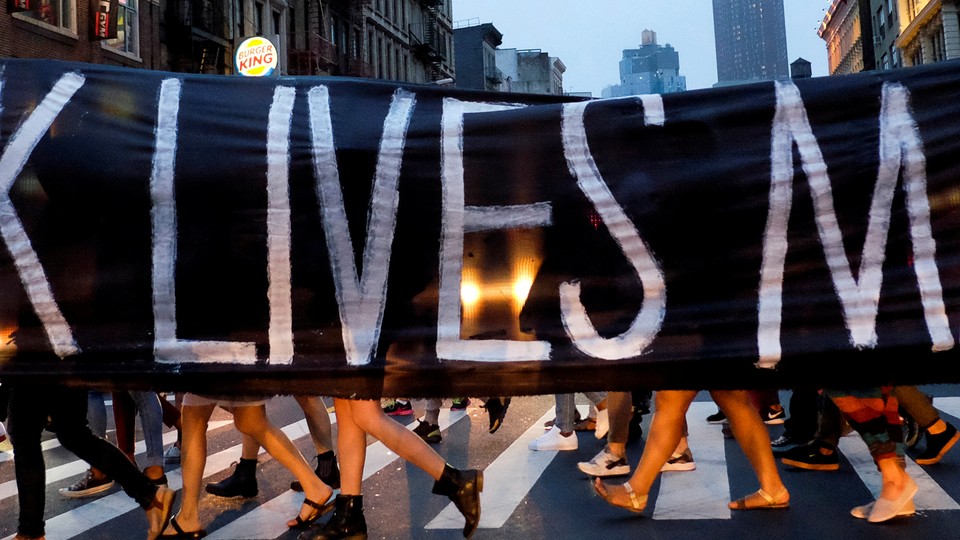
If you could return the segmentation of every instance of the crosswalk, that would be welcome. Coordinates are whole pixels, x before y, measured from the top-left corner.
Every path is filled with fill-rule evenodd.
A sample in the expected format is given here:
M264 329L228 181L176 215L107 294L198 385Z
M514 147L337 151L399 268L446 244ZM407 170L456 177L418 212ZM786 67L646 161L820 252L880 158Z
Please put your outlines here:
M655 521L700 520L731 520L732 516L726 504L732 499L727 444L719 427L702 421L717 407L711 402L694 402L688 413L689 440L698 465L695 471L664 473L654 487L647 513ZM570 480L580 472L550 467L557 462L558 452L532 452L527 447L528 443L543 433L543 423L554 416L553 407L547 407L538 415L527 416L528 427L522 431L485 466L485 488L481 497L483 510L480 529L495 531L505 526L529 497L537 483ZM218 519L208 538L221 540L290 538L285 523L304 500L302 493L283 490L245 502L240 510L233 506L229 519ZM139 506L121 491L117 490L106 495L74 504L46 518L47 539L81 537L111 522L139 512ZM921 487L915 501L918 512L960 510L960 505L929 472L908 459L908 470ZM875 495L880 492L880 476L863 442L854 435L842 438L839 450L864 486ZM398 456L378 441L368 447L363 477L365 482L390 466L401 467ZM451 503L417 525L426 531L460 530L464 519ZM0 458L0 503L3 508L15 510L17 490L12 475L11 452L3 452ZM204 479L228 470L240 454L240 444L235 444L214 452L207 458ZM75 458L49 467L46 472L47 486L85 473L87 464ZM445 433L476 411L452 411L442 409L439 423ZM936 398L934 405L952 418L960 418L960 397ZM282 426L283 431L295 442L310 437L304 420ZM0 520L2 540L14 538L16 522L13 518ZM179 490L183 484L179 468L167 468L169 486ZM229 419L209 423L209 433L219 433L232 428ZM57 450L57 443L45 441L44 453ZM164 433L164 444L173 444L175 432ZM144 453L143 442L138 441L137 454ZM747 469L737 474L750 474Z

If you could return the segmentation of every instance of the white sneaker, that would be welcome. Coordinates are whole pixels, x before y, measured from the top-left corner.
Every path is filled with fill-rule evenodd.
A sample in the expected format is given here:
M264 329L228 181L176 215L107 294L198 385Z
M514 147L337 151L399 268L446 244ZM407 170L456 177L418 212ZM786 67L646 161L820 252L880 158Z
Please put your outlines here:
M692 453L688 447L683 453L674 453L662 467L660 472L679 471L692 471L696 469L696 464L693 458Z
M164 454L164 462L167 464L179 464L181 460L181 450L176 446L170 446Z
M598 411L596 418L596 425L594 433L597 439L601 439L605 437L609 430L609 418L608 409Z
M535 451L548 451L552 450L556 451L575 450L578 448L578 439L575 433L565 438L558 427L554 426L542 435L529 443L528 448Z
M630 467L625 458L617 456L609 452L605 448L598 453L590 462L578 462L578 468L584 473L595 477L618 476L626 475L630 473Z

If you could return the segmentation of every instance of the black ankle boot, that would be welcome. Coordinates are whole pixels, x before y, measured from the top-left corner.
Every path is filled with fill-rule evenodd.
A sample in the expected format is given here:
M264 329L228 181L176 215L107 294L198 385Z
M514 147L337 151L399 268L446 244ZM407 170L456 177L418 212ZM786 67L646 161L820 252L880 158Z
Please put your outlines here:
M335 508L333 516L325 525L312 528L300 534L297 540L332 540L336 539L347 540L367 540L367 528L362 508L362 495L338 495L335 500Z
M333 450L320 454L316 455L317 465L315 469L315 473L326 485L335 490L341 488L340 473L336 457ZM291 490L299 492L303 491L301 483L295 480L290 485Z
M476 470L469 470L461 471L445 464L441 478L435 482L432 493L447 496L456 506L465 518L465 524L463 534L465 538L470 538L475 531L479 523L481 510L480 505L480 494L483 488L483 472Z
M256 476L256 471L257 459L245 459L241 458L232 474L220 482L207 484L204 489L209 493L217 496L226 497L234 497L238 496L247 497L255 497L258 493L258 486Z

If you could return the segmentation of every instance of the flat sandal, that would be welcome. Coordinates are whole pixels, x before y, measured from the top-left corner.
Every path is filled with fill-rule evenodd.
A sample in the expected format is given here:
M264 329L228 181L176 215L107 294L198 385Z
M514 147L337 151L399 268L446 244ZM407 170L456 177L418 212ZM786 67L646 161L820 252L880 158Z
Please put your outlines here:
M761 488L755 493L758 495L766 502L764 504L753 506L747 506L746 497L744 497L730 503L729 508L733 510L751 510L774 509L784 509L789 507L789 499L785 502L777 502L775 498L767 492Z
M613 501L603 482L598 478L596 478L593 486L595 491L604 501L613 506L626 509L634 513L641 513L645 508L647 500L647 496L638 496L628 482L623 483L622 486L629 496L631 505L620 504Z

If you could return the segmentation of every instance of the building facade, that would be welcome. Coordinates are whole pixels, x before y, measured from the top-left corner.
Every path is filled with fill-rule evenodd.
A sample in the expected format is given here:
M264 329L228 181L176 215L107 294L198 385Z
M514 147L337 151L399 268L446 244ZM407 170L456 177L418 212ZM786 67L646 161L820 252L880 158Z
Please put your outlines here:
M503 36L492 23L485 23L455 28L454 33L454 54L457 64L457 73L456 84L457 88L489 91L499 91L503 78L503 73L497 68L497 49L502 42Z
M423 83L454 77L452 13L451 0L118 0L118 30L114 39L94 39L94 11L100 4L100 0L8 0L0 6L0 57L49 58L179 72L235 74L233 54L243 37L268 36L277 46L280 58L278 74L303 75L344 75Z
M821 24L819 36L826 41L831 74L849 73L869 69L890 69L960 58L960 19L957 0L834 0Z
M899 34L892 43L900 51L905 67L944 60L960 58L960 18L957 0L898 0L898 14L902 22Z
M788 78L789 74L783 0L713 0L713 9L718 77L718 86Z
M656 32L649 30L643 30L641 44L638 48L624 50L619 66L620 82L616 85L611 85L603 90L602 97L618 97L634 95L674 93L686 90L686 78L679 74L679 54L670 44L658 45Z
M502 76L500 90L506 92L563 95L563 77L566 67L561 60L537 49L520 50L512 48L510 49L497 49L496 54L496 65Z
M834 0L828 10L818 30L818 34L826 43L828 59L828 71L830 75L838 75L864 71L864 43L858 0ZM868 46L872 47L872 36Z

